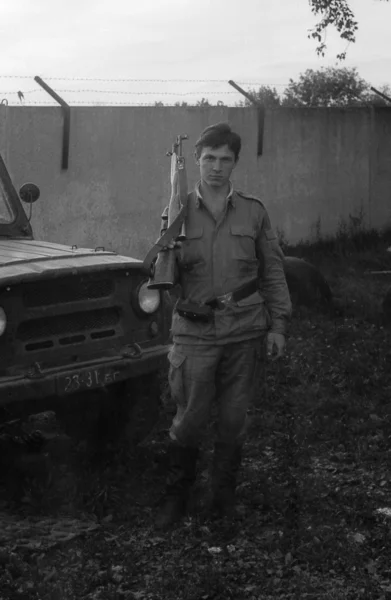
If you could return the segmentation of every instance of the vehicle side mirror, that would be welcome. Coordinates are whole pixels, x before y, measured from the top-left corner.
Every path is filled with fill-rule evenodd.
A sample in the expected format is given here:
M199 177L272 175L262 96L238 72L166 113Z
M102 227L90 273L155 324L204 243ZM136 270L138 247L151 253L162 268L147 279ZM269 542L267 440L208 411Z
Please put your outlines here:
M35 203L39 199L40 195L40 191L37 185L30 183L26 183L21 186L19 191L19 195L21 200L26 203L31 204Z

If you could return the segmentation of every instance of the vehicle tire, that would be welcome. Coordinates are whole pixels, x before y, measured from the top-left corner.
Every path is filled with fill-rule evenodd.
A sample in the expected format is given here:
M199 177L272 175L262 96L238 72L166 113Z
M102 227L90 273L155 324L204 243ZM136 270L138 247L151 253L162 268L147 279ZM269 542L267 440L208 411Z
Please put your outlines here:
M95 434L97 443L101 444L124 445L130 448L135 448L150 432L159 419L161 406L161 378L158 372L134 378L111 387L102 401Z

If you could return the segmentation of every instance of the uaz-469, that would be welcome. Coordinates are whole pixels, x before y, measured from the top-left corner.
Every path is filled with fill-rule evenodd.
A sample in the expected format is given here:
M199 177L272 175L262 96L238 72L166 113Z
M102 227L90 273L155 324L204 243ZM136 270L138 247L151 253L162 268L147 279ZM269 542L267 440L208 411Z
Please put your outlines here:
M0 407L5 408L19 402L72 397L128 382L128 389L141 376L152 382L158 370L165 362L167 353L168 325L165 318L162 292L147 288L148 278L143 270L141 261L101 249L87 249L34 240L31 226L19 198L31 205L39 196L39 189L34 184L25 184L17 194L3 161L0 156Z

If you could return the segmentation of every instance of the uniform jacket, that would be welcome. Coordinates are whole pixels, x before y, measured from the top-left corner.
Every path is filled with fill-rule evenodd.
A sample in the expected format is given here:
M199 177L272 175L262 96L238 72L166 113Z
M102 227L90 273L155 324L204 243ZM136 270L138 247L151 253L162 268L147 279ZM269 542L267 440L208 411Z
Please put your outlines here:
M177 253L177 282L181 285L181 297L200 304L232 291L256 278L259 278L259 290L248 297L214 312L214 319L209 323L191 321L179 315L174 308L172 327L173 342L185 344L226 344L258 337L267 330L284 334L291 314L291 302L285 278L282 261L283 255L274 232L265 206L258 198L233 189L231 184L223 216L217 222L202 202L199 182L188 197L188 211L185 223L187 239ZM167 208L162 216L167 214Z

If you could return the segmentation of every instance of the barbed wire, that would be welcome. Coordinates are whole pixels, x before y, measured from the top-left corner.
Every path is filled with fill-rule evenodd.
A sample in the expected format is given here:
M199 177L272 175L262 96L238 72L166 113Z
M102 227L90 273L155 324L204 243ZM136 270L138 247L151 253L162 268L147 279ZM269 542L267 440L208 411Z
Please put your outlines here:
M150 79L128 78L81 78L75 77L71 78L67 77L45 77L44 81L82 81L105 82L135 82L139 83L143 82L154 83L221 83L228 84L228 80L224 79ZM257 80L251 81L245 81L237 79L236 82L244 85L259 85L282 86L284 87L288 85L287 83L270 83ZM18 75L0 75L0 79L34 79L34 76Z
M230 89L228 80L218 79L157 79L119 78L45 77L45 81L82 82L141 83L145 84L145 90L139 85L132 89L115 89L118 85L109 90L110 85L100 87L96 86L76 88L52 86L57 93L63 95L71 94L71 102L73 106L87 105L92 106L177 106L181 104L181 99L185 99L193 105L202 104L204 100L212 97L218 100L217 105L233 105L234 98L241 95L238 91ZM38 100L39 97L47 99L47 92L37 83L37 88L24 90L21 82L18 89L2 91L0 86L0 96L10 97L11 105L27 105L58 106L54 100ZM201 83L213 85L214 90L208 90L197 89L190 91L167 91L156 89L150 89L149 83L172 84L171 89L175 89L174 84ZM274 84L257 81L244 81L236 79L237 84L254 88L258 86L277 86L286 87L286 84ZM33 80L33 76L21 75L0 75L0 80L10 80L25 79ZM127 102L114 101L115 96L130 98ZM86 95L100 95L99 99L86 100ZM224 84L225 88L217 92L214 84ZM133 102L132 97L136 98L145 99L145 102ZM83 100L75 99L75 95L84 96ZM39 101L32 101L30 97L34 97ZM147 101L150 97L154 97L152 101ZM15 98L19 96L19 101ZM11 100L13 96L16 100ZM183 102L184 106L188 102Z
M21 91L25 94L27 94L39 92L44 90L34 89L36 90L18 90L6 91L0 90L0 94L16 94Z
M141 92L126 91L110 90L62 90L60 89L56 92L67 93L102 93L117 94L140 95L163 95L182 96L199 95L200 92L163 92L159 91ZM231 95L232 94L237 95L238 92L224 91L220 92L212 91L202 91L202 94L215 95L227 94Z
M56 89L56 93L101 93L125 95L161 95L184 96L199 95L199 92L163 92L159 91L141 92L111 90L81 89L83 90L70 90ZM16 94L21 91L25 94L29 94L41 92L44 92L44 90L37 89L35 90L30 90L26 91L22 90L8 91L0 91L1 94ZM202 94L215 95L229 94L230 95L237 95L239 92L224 91L220 92L212 91L203 91Z
M155 104L149 103L134 103L130 104L127 102L111 102L107 104L99 100L91 100L89 101L77 101L71 106L74 107L80 105L86 105L101 106L105 107L110 106L119 106L119 105L131 107L136 106L148 106L155 107ZM35 101L29 101L27 106L32 105L38 105L40 106L45 105L49 105L58 108L59 106L55 101L49 102L51 101L45 101L41 102ZM167 107L174 105L165 105Z

